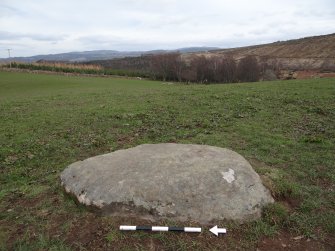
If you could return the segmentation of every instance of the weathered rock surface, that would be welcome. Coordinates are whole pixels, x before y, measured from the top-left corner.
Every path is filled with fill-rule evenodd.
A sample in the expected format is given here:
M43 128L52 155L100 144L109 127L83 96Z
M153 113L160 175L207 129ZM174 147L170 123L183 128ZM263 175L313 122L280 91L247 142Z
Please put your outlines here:
M61 173L61 182L67 192L76 196L79 202L99 208L104 212L114 215L134 215L138 217L154 219L163 218L168 218L176 220L193 220L204 223L217 219L251 220L260 217L262 207L269 203L273 203L273 199L267 189L262 184L258 175L247 161L240 155L230 150L213 146L182 144L147 144L94 157L73 163Z

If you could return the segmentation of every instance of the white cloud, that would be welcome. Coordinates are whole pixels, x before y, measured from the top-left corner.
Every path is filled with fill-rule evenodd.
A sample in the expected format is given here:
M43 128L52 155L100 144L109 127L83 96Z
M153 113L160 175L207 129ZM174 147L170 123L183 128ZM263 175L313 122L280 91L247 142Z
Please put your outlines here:
M333 33L335 25L335 2L331 0L286 0L276 1L257 0L253 1L243 0L149 0L74 0L70 1L60 0L55 1L35 0L2 0L0 4L0 57L7 57L5 49L8 47L13 49L12 54L16 56L24 56L37 54L100 49L123 50L138 50L165 49L192 46L209 46L230 47L262 43L314 35Z

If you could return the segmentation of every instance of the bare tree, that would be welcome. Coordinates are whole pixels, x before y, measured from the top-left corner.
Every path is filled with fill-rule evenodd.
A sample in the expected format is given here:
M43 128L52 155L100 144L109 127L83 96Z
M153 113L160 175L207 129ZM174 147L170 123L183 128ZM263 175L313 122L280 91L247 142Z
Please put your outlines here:
M237 68L235 60L230 56L226 56L222 58L221 63L219 68L220 82L229 83L233 83L237 81Z
M152 57L151 64L151 68L155 77L164 80L162 81L171 80L176 80L181 81L182 72L183 66L183 64L180 53L166 53L168 54L163 54L153 55Z
M207 83L212 82L213 78L213 69L211 66L211 61L204 56L197 56L191 60L191 66L196 73L196 76L197 82L203 83Z
M183 72L184 71L186 66L184 62L180 53L177 54L179 55L176 55L173 69L174 73L174 74L179 82L183 81L182 80Z
M247 57L242 58L238 64L237 71L238 75L238 79L243 82L254 82L259 80L260 74L260 68L256 57L251 55L245 56Z

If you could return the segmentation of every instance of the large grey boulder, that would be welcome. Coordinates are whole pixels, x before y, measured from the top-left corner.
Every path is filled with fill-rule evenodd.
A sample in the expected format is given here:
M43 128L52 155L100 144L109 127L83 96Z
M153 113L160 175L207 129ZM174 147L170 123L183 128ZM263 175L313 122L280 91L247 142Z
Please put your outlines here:
M151 219L166 218L183 221L188 220L193 220L204 223L217 219L251 220L260 217L263 206L274 201L269 192L262 184L259 176L242 156L228 149L203 145L179 144L169 144L147 144L86 159L72 164L61 173L61 182L67 192L75 195L79 202L98 208L104 212L113 215L134 215L138 217Z

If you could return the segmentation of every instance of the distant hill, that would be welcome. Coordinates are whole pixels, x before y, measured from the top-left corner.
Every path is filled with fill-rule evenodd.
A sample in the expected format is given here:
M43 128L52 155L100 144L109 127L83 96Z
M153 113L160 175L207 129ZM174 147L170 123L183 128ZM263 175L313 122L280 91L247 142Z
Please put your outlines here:
M235 48L215 50L213 53L223 54L230 53L236 56L254 55L263 57L282 58L335 58L335 33L333 34L310 37L285 41L280 41L272 43L260 45L251 46Z
M253 55L257 57L260 62L270 62L275 60L283 69L294 70L313 70L328 69L334 72L335 68L335 32L334 34L324 35L284 41L280 41L272 43L266 44L242 47L235 48L214 50L205 54L207 56L220 56L229 55L233 57L237 60L249 55ZM200 52L191 54L185 56L185 59L190 58L195 55L204 55Z
M153 54L158 54L172 52L188 53L193 52L206 52L210 50L215 50L220 48L214 47L190 47L188 48L182 48L174 50L163 50L141 51L126 51L104 50L100 50L77 52L73 52L56 54L40 55L33 56L29 57L15 57L11 58L12 61L23 62L51 61L74 62L83 62L99 60L107 60L120 58L131 57L137 57L142 55ZM0 58L0 61L7 62L9 58Z

